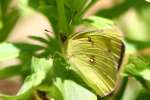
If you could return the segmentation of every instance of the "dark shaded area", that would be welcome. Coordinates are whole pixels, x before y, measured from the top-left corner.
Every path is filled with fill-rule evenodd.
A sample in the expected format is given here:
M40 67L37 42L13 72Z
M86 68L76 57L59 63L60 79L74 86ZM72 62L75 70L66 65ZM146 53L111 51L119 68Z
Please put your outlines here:
M2 28L0 30L0 42L2 42L6 40L10 33L12 29L16 23L20 15L18 9L16 8L11 8L11 12L8 13L9 3L10 5L11 0L1 0L0 3L0 13L1 11L0 15L0 19L2 22Z
M125 76L122 80L121 85L118 91L117 90L117 94L115 94L115 98L114 96L115 100L121 100L121 99L123 96L127 86L128 82L128 75L126 78Z
M135 99L138 100L150 100L150 92L146 90L142 90L139 94L137 98Z
M150 46L150 41L142 41L134 40L127 38L124 39L129 43L134 44L135 47L139 50L141 50L145 48L149 48Z
M37 91L38 95L39 96L41 100L49 100L49 98L46 93L47 92L41 91Z
M150 4L146 2L143 0L137 0L139 1L135 0L125 0L123 3L115 5L114 7L108 9L100 10L100 11L96 13L96 15L101 16L106 18L110 18L111 19L116 18L120 16L131 8L134 8L138 11L140 11L144 8L150 6Z

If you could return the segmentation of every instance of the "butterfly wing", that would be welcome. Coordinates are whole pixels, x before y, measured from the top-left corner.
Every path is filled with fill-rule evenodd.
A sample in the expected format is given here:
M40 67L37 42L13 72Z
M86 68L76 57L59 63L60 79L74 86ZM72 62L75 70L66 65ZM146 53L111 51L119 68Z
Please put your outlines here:
M73 65L72 69L79 74L86 84L91 88L100 96L105 96L109 94L114 90L116 81L116 77L118 70L118 65L119 67L122 60L122 57L124 53L124 46L121 40L121 37L113 30L100 30L98 31L94 31L82 33L76 34L78 35L73 36L68 40L67 53L68 60L71 65Z

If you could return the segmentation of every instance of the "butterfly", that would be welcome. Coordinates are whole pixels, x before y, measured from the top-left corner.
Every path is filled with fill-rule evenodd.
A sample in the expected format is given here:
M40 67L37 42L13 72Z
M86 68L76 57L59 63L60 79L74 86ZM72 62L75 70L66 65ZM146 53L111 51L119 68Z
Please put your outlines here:
M71 69L75 71L78 75L80 75L83 81L97 94L102 97L107 95L111 93L115 90L117 77L117 74L121 65L122 61L124 55L125 47L122 41L122 37L117 33L119 32L113 29L104 29L102 30L97 30L85 32L81 32L77 33L76 34L69 37L67 47L66 53L69 64L70 62L71 68Z

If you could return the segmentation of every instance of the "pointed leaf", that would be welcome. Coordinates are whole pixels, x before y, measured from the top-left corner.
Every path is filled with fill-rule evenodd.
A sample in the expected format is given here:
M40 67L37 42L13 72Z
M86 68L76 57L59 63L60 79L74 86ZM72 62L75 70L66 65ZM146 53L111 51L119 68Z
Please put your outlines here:
M55 83L56 85L59 89L63 95L63 100L97 100L97 96L96 95L85 88L76 83L71 80L66 80L62 81L61 79L57 78Z
M33 57L32 62L31 68L33 72L32 73L32 74L27 77L23 85L20 90L19 89L18 95L22 94L31 89L33 88L31 87L35 87L39 85L40 85L41 82L45 79L46 75L52 66L52 59L47 60L43 58L37 58Z
M51 59L47 60L43 58L37 58L33 57L32 59L32 63L31 67L32 71L31 75L27 76L27 78L25 80L23 85L17 94L18 95L8 95L0 94L0 98L4 99L5 100L29 100L32 98L30 98L32 94L33 90L33 88L34 88L40 85L45 78L48 72L52 67L52 64L53 60Z
M125 66L125 72L126 74L131 76L135 78L140 82L141 82L142 85L148 89L150 89L150 66L143 58L134 56L130 56L128 64Z
M112 28L113 25L114 27L114 25L113 21L108 19L96 16L92 16L88 18L85 20L85 25L96 28L97 29L105 29Z

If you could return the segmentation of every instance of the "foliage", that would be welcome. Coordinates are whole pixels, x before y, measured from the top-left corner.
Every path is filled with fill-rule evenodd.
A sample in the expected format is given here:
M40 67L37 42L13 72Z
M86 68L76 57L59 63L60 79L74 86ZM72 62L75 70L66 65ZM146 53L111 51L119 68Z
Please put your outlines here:
M134 100L149 100L150 78L150 54L141 53L141 51L150 48L150 28L149 30L150 22L150 13L148 13L150 10L150 5L149 0L124 0L107 9L102 9L97 11L95 15L84 18L83 16L94 3L98 2L98 0L20 0L15 7L11 8L10 5L12 1L10 0L0 0L0 62L8 62L15 59L19 60L21 62L18 64L13 64L5 68L0 68L0 80L15 76L20 76L22 80L23 85L22 86L16 95L11 95L0 93L0 99L9 100L53 100L51 99L60 100L93 100L102 99L107 100L111 99L116 100ZM92 85L89 86L82 78L84 74L78 74L70 69L72 65L68 62L65 56L66 50L66 42L72 35L76 34L76 28L79 28L80 25L84 26L84 30L88 31L94 29L116 29L117 24L124 33L124 41L126 49L125 48L126 52L124 56L124 60L128 63L123 64L121 69L118 73L118 77L120 77L118 83L117 88L113 94L111 95L103 97L98 96L98 93L94 92L96 89L92 87ZM44 45L17 42L13 43L8 43L7 39L11 32L14 26L18 19L25 16L29 13L32 13L32 11L36 11L46 16L51 24L54 34L52 38L48 33L44 33L46 38L34 36L28 37L35 41L41 42ZM127 16L126 12L133 15L131 16ZM85 75L90 76L89 73L84 73ZM104 55L108 58L110 56Z

